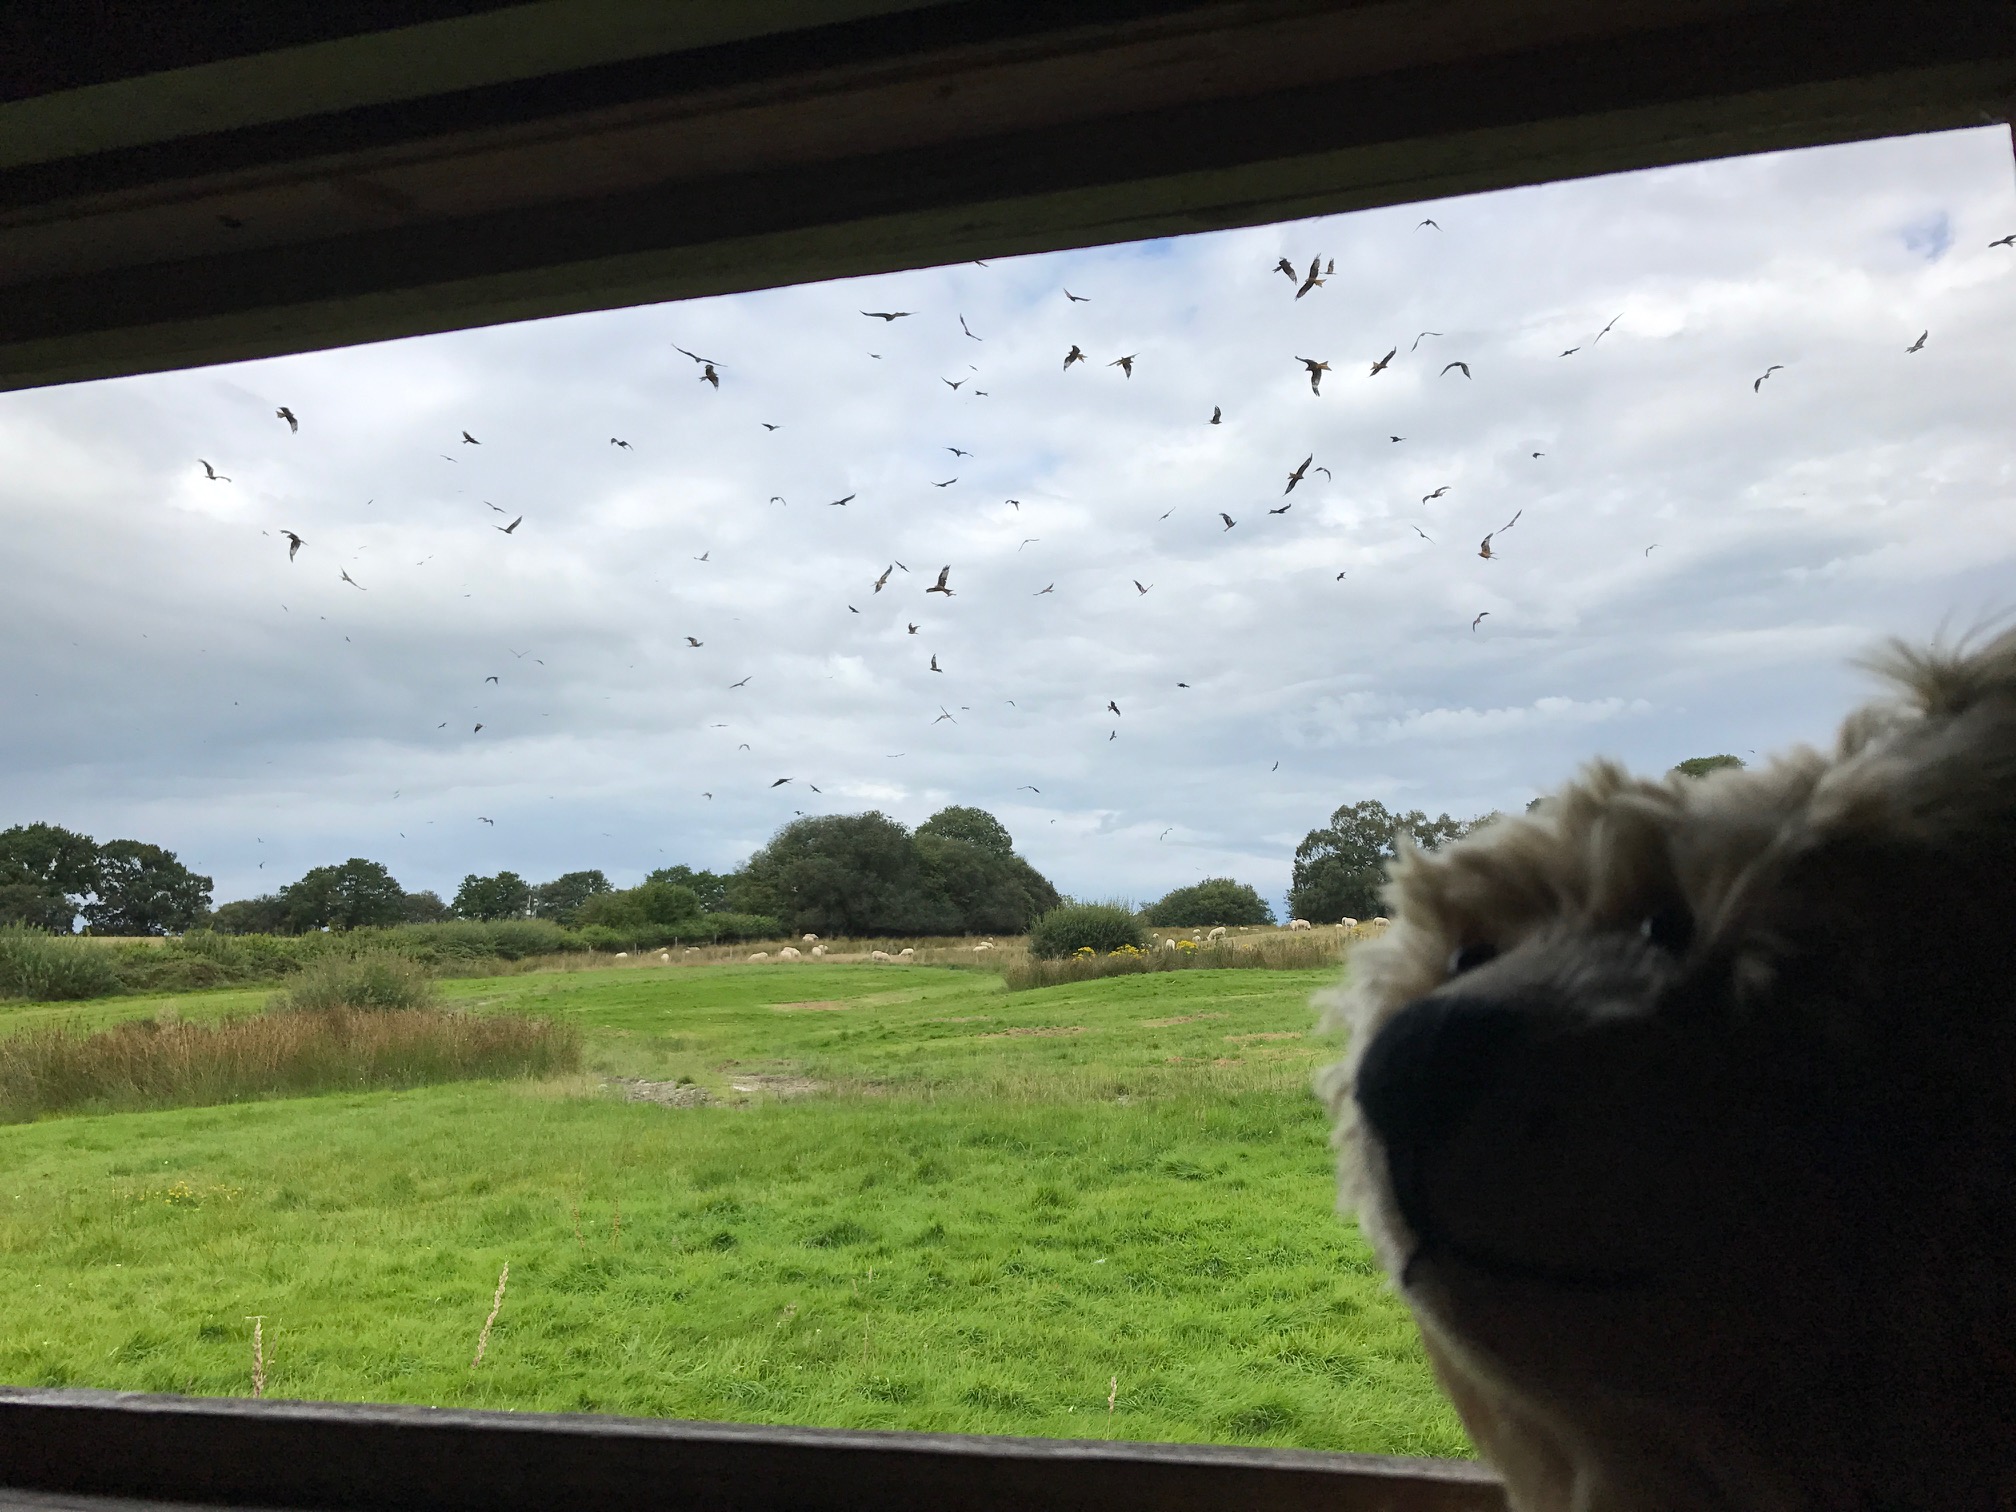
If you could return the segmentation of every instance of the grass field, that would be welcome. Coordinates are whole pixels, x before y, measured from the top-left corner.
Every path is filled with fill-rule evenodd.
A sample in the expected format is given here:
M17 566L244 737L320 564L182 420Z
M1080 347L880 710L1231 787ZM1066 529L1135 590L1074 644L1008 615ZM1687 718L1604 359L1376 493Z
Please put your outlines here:
M1329 973L1190 970L1007 994L995 975L912 966L615 968L443 983L450 1004L567 1018L586 1032L590 1074L555 1082L486 1083L48 1121L0 1130L0 1380L229 1394L250 1391L249 1317L264 1316L269 1395L649 1414L768 1422L1279 1444L1433 1455L1469 1452L1404 1315L1354 1231L1335 1216L1324 1123L1306 1080L1331 1049L1308 1038L1310 993ZM0 1031L52 1019L100 1025L165 1005L124 998L66 1008L0 1007ZM249 1010L263 992L176 996L185 1018ZM480 1368L469 1363L502 1266L510 1264L507 1296Z

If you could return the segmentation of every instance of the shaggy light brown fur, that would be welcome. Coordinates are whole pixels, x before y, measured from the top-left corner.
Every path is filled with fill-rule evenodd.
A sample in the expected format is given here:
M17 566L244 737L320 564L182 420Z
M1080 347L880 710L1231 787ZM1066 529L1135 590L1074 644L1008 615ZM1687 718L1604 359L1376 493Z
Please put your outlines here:
M2016 1508L2016 633L1971 650L1891 650L1878 664L1899 694L1848 719L1832 755L1803 750L1761 768L1643 782L1604 762L1528 816L1502 819L1441 852L1403 854L1391 880L1392 930L1359 950L1330 1020L1351 1033L1349 1054L1323 1081L1337 1121L1343 1189L1415 1314L1437 1373L1522 1512Z

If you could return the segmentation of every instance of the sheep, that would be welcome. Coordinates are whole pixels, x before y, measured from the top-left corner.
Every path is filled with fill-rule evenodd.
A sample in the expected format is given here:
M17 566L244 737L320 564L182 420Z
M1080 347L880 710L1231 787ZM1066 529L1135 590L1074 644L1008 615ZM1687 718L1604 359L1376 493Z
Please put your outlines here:
M630 953L626 951L616 952L613 958L617 960L627 959Z
M1206 937L1207 941L1214 941L1223 937L1227 934L1227 929L1223 926L1218 926L1212 928Z
M993 942L989 941L976 944L970 948L976 953L995 949L996 947Z
M814 933L804 933L801 938L802 942L807 943L816 943L820 938Z
M1312 926L1309 921L1297 918L1290 921L1289 928L1291 932L1312 930Z
M769 959L768 952L759 951L751 954L746 958L748 962L754 962L765 961Z
M1339 926L1341 929L1352 930L1357 928L1359 923L1357 919L1350 917L1346 917L1340 920Z
M658 958L661 964L669 964L671 959L669 952L661 951Z
M1385 916L1376 916L1369 921L1372 926L1382 928L1387 927L1390 923L1390 919Z
M778 953L778 959L783 960L795 960L801 958L801 952L794 947L784 946Z
M898 959L914 958L915 953L914 948L906 947L898 953Z
M1177 942L1172 938L1163 938L1159 943L1161 949L1166 950L1173 950L1177 948Z
M870 952L870 960L873 962L891 962L894 958L886 952L878 949Z
M813 946L810 954L815 957L824 957L827 953L827 948L822 944Z

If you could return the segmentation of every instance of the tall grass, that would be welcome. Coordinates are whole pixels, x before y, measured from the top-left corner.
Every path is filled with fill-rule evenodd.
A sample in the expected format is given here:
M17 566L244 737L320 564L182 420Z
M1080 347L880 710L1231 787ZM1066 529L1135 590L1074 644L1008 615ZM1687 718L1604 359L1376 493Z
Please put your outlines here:
M332 1091L403 1088L456 1080L548 1075L580 1068L582 1041L578 1026L516 1015L472 1015L421 1008L365 1010L336 1006L320 1012L270 1012L207 1023L132 1021L91 1035L53 1027L0 1038L0 1122L22 1122L61 1112L198 1106Z
M85 942L18 926L0 927L0 998L22 998L40 1001L66 1001L109 995L121 988L116 962L102 949Z
M1033 956L1005 958L1000 964L1004 983L1011 992L1130 974L1190 969L1236 969L1307 970L1327 968L1342 964L1347 936L1327 932L1259 935L1238 940L1224 938L1192 948L1183 943L1169 949L1157 946L1141 952L1125 950L1102 955L1079 955L1047 960Z
M304 967L272 1001L271 1007L310 1011L348 1009L372 1011L423 1009L435 1006L439 995L429 969L406 956L382 951L350 957L328 957Z

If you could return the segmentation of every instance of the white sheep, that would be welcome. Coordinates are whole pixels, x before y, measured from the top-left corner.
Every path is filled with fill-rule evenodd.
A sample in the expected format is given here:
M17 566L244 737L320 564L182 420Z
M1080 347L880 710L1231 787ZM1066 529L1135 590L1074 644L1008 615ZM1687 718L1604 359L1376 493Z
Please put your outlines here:
M915 954L914 948L906 947L898 953L898 959L912 958Z
M769 956L768 952L759 951L751 954L746 958L748 962L755 962L768 960Z
M827 948L823 944L812 947L811 955L815 957L824 957L827 953Z
M1290 931L1307 931L1312 929L1311 923L1303 919L1292 919L1289 925Z
M980 952L989 951L998 948L990 941L976 944L970 948L976 953Z
M1164 950L1175 950L1177 947L1177 942L1172 938L1165 938L1160 941L1160 948Z
M1206 937L1207 941L1214 941L1223 937L1227 934L1227 929L1223 926L1218 926L1212 928Z
M630 954L626 950L615 954L613 958L617 960L627 959Z
M1369 921L1372 926L1384 928L1390 924L1390 919L1385 916L1376 916Z
M671 959L669 953L661 951L659 958L661 964L669 964Z
M878 949L870 952L870 960L873 962L891 962L894 958L886 952Z
M778 953L778 959L783 960L795 960L801 958L801 952L794 947L784 946Z
M1343 929L1350 930L1357 928L1359 923L1357 919L1350 917L1345 917L1340 922L1339 927Z
M804 933L801 938L803 943L813 943L818 941L819 937L813 933Z

